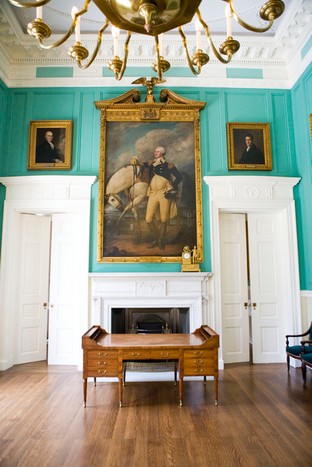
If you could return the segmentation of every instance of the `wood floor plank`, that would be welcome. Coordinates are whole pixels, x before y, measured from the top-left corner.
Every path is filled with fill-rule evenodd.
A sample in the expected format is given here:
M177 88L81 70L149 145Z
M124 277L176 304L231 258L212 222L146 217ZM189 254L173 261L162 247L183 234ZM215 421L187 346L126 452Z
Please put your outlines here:
M309 441L312 433L312 372L308 371L306 384L302 381L301 370L291 368L288 376L286 364L258 365L241 364L229 365L220 373L219 396L219 406L214 406L213 381L207 381L206 388L202 381L185 381L184 404L181 408L178 403L178 388L171 382L128 382L124 388L124 407L118 408L118 383L99 382L95 388L92 381L88 382L88 406L83 408L82 376L74 367L47 366L44 361L32 364L18 365L0 374L0 467L165 467L240 467L290 467L309 463L311 458Z

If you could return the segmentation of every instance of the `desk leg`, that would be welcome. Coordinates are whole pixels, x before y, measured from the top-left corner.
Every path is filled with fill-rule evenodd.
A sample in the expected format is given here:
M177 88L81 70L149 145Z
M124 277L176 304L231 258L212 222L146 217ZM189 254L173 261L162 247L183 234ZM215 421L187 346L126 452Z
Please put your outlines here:
M214 376L214 384L215 400L215 404L217 407L218 403L218 376Z
M123 383L122 376L118 376L118 381L119 397L119 407L122 407L123 388Z
M183 375L178 375L180 376L179 379L179 405L182 406L183 404Z
M87 393L87 378L84 378L83 385L83 399L84 407L86 407Z

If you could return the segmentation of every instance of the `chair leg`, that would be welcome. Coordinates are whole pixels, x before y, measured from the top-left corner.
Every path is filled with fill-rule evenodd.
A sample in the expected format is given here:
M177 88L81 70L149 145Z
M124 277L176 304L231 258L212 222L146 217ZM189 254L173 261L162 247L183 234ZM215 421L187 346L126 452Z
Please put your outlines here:
M306 366L304 362L302 360L301 370L302 368L302 376L305 383L306 380Z
M290 365L290 357L287 353L287 369L289 373Z

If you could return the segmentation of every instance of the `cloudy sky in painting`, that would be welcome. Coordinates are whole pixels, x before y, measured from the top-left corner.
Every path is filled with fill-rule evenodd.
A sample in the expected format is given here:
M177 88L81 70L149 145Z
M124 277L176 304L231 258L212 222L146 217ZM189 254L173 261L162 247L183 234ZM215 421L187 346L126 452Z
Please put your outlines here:
M107 122L106 145L106 172L108 176L119 168L129 163L131 158L135 156L142 162L153 159L153 151L156 146L164 146L167 152L166 159L174 163L178 169L188 171L191 167L194 171L194 139L193 122L156 122L148 123L126 122Z

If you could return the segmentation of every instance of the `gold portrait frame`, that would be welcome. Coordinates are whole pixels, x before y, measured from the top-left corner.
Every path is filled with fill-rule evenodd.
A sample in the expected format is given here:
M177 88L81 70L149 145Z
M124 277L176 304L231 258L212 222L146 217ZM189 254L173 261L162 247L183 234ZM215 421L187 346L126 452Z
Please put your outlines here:
M199 113L206 103L186 99L166 89L160 91L160 101L156 103L150 87L145 102L140 102L141 94L137 89L133 89L114 99L95 102L95 107L101 111L98 210L98 233L97 262L104 263L181 262L181 253L185 244L196 245L198 254L198 262L203 262L202 201L202 191L200 149L200 126ZM170 222L167 231L167 243L164 248L158 247L148 249L145 217L147 198L147 194L137 209L138 213L136 222L132 209L128 209L130 201L134 203L133 199L124 201L121 211L110 204L111 200L125 195L131 193L130 189L120 192L117 185L113 194L109 190L112 184L112 176L122 167L132 166L131 170L136 170L137 164L152 158L154 149L158 145L168 148L166 156L183 174L183 191L179 201L178 216ZM121 221L121 216L126 204L128 210ZM176 144L176 151L173 151L173 140ZM136 242L134 237L139 235L140 241ZM155 147L152 142L157 138L157 143ZM185 191L187 199L182 198ZM189 151L186 155L185 145Z
M228 160L228 170L254 170L259 171L268 170L266 171L272 170L271 137L270 139L270 123L241 123L229 122L227 125ZM252 150L247 154L245 150L246 149L245 138L252 138L253 146Z
M29 141L28 164L28 169L33 170L67 170L71 169L72 159L72 121L68 120L42 120L38 121L31 121L29 129ZM47 141L45 135L52 132L52 150L50 149L51 145Z

